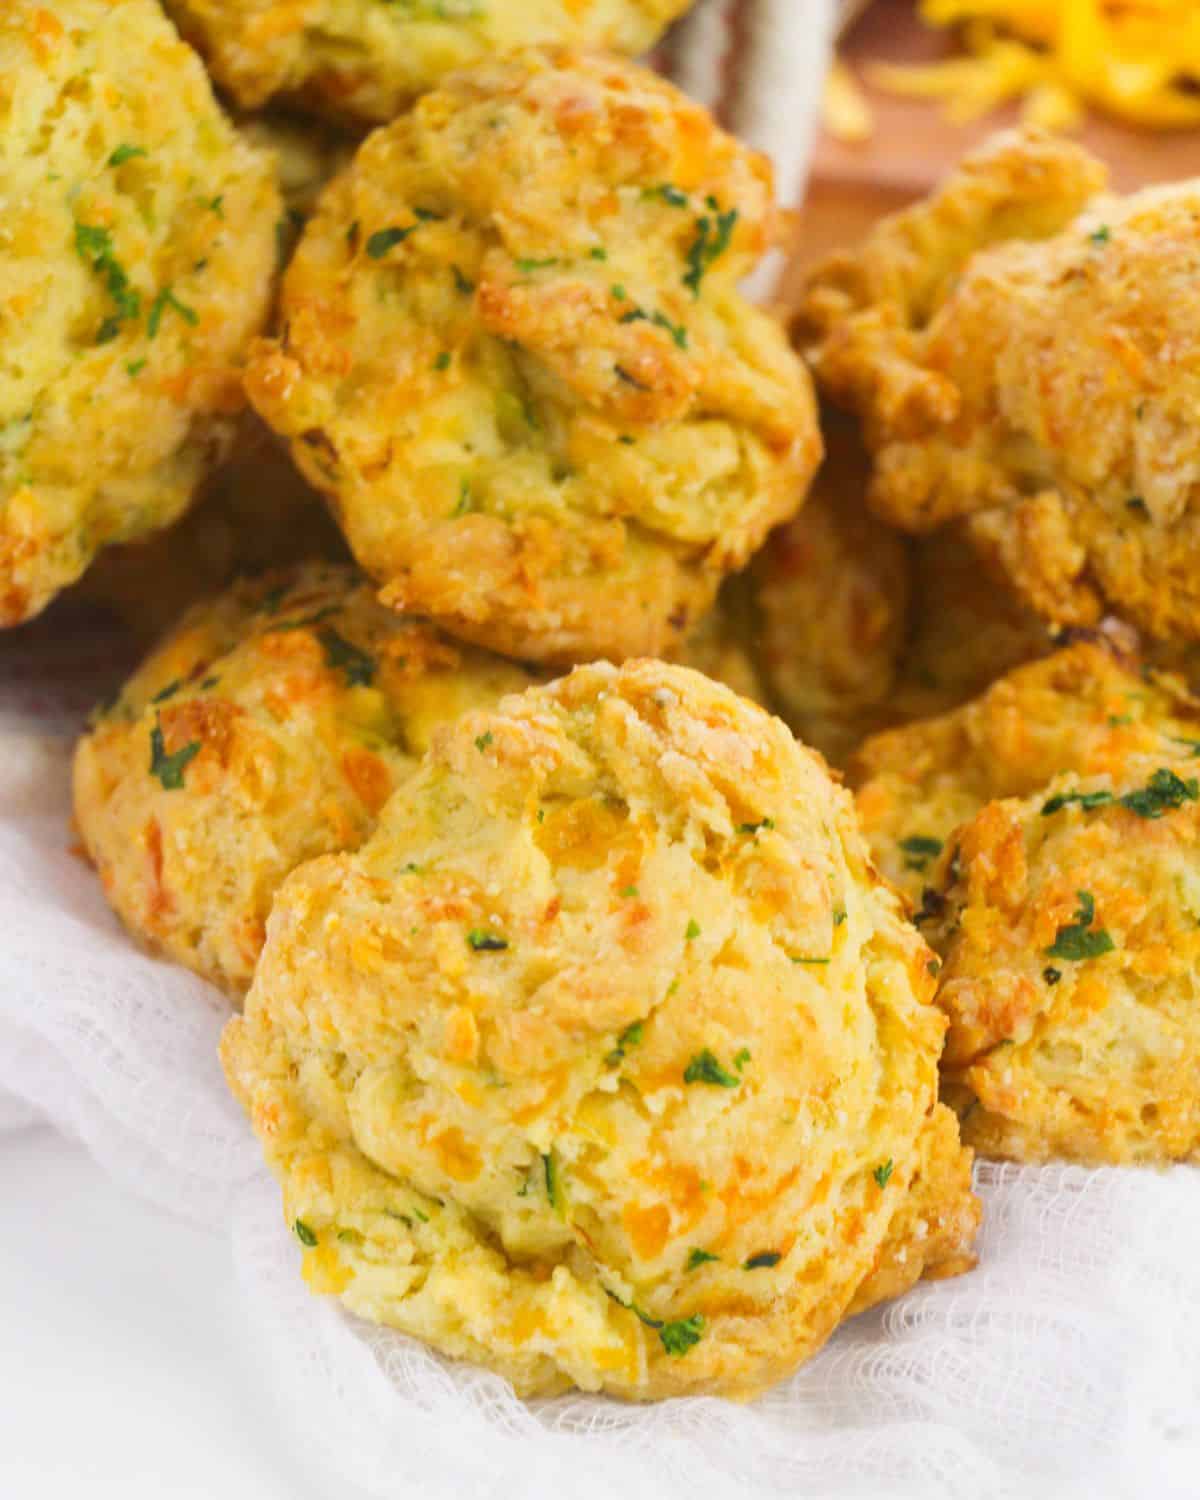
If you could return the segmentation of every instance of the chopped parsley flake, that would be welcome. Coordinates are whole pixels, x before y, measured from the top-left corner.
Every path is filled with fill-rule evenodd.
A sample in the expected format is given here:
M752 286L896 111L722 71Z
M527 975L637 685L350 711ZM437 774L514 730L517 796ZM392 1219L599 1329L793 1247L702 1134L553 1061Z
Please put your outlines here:
M171 754L166 753L161 726L157 721L151 731L150 740L151 747L150 774L156 776L165 790L174 790L182 788L184 770L202 749L200 741L190 742Z
M326 627L318 632L318 638L325 652L326 664L332 669L341 670L349 686L369 686L373 680L376 670L376 663L373 657L342 637L339 633L330 627Z
M223 202L224 194L220 194L209 200L207 205L210 211L217 215L220 218L224 219Z
M607 1054L606 1063L611 1066L616 1066L625 1056L628 1050L641 1044L644 1036L644 1025L643 1021L637 1021L624 1029L619 1035L615 1047Z
M127 274L115 256L110 232L104 227L76 222L74 240L76 252L87 262L92 270L103 277L106 289L116 309L114 314L104 320L97 334L97 343L107 343L117 336L122 322L139 316L141 307L140 294L130 285Z
M776 1251L762 1251L751 1256L743 1264L743 1269L748 1270L773 1267L778 1264L782 1257L781 1253Z
M831 961L831 957L819 957L790 955L790 960L793 964L806 965L828 965Z
M735 1055L733 1061L734 1067L740 1073L744 1067L751 1059L751 1054L748 1048L742 1047Z
M833 924L836 929L847 921L847 914L844 908L837 908L833 914Z
M446 350L438 354L433 363L434 370L442 372L449 368L451 361L451 355Z
M705 1263L719 1261L720 1257L700 1248L694 1248L690 1250L685 1269L690 1272Z
M464 275L458 266L454 265L452 269L456 289L464 295L472 295L475 290L475 284Z
M628 297L627 289L621 284L613 284L610 288L610 293L614 299L620 302L626 301Z
M689 1318L666 1323L659 1329L659 1335L663 1346L668 1355L678 1358L684 1355L699 1342L703 1334L704 1320L702 1315L696 1314Z
M561 1216L563 1212L563 1206L561 1198L561 1190L557 1165L553 1152L542 1155L543 1167L547 1198L552 1208Z
M754 835L763 830L774 830L776 826L775 822L772 818L766 817L759 821L739 824L737 830L739 834Z
M369 257L376 260L382 259L395 246L404 242L419 226L414 224L404 228L393 226L379 230L370 235L366 243L366 251Z
M151 697L150 703L158 703L164 701L174 695L182 685L182 679L176 678Z
M1071 804L1078 804L1084 811L1110 803L1114 800L1111 792L1099 790L1088 793L1071 792L1057 795L1049 799L1042 807L1041 814L1044 818L1050 816Z
M483 929L473 929L467 933L467 942L471 949L477 952L488 952L503 951L507 949L509 945L507 939Z
M519 270L524 273L529 273L541 269L549 268L560 264L557 257L549 257L544 259L530 258L517 258L516 263Z
M696 236L687 253L688 270L683 277L683 284L689 288L695 297L699 296L703 277L720 256L728 249L739 216L737 210L732 209L724 213L716 212L715 217L703 216L696 221Z
M621 897L625 899L630 899L637 898L639 894L639 890L636 885L630 884L622 889L620 893Z
M688 195L677 187L669 183L665 183L653 188L644 190L643 198L658 198L669 205L675 207L687 207L689 203Z
M169 285L162 288L156 296L151 308L147 323L147 335L151 340L156 336L165 310L170 307L191 326L198 324L198 316L194 309L180 301Z
M1122 806L1143 818L1153 820L1163 817L1167 812L1181 807L1185 801L1196 802L1200 796L1200 783L1193 777L1185 781L1167 768L1159 768L1152 775L1146 787L1123 795L1119 800Z
M135 361L127 362L125 368L130 377L136 377L145 368L147 361L144 357Z
M472 495L469 481L464 477L460 482L459 496L454 509L451 514L453 519L469 513L472 507Z
M886 1162L881 1164L874 1169L872 1175L880 1189L885 1188L893 1173L894 1167L893 1159L889 1158Z
M1098 245L1102 245L1108 243L1111 238L1111 231L1108 225L1102 225L1094 231L1090 233L1089 238L1092 243Z
M148 153L144 148L128 144L121 144L113 150L108 159L108 165L115 168L134 158L146 157Z
M608 257L606 249L601 246L595 246L590 249L588 253L590 259L600 262L606 262Z
M296 1236L304 1246L311 1248L317 1246L318 1238L315 1232L302 1220L298 1218L294 1221L293 1228Z
M493 735L491 731L488 731L476 737L474 742L477 750L482 754L493 742Z
M932 977L936 977L939 973L941 968L941 964L940 960L936 958L932 958L927 962L926 966L928 974Z
M685 933L685 940L690 942L699 937L701 933L701 928L695 920L690 918Z
M740 1079L722 1066L711 1050L705 1048L691 1059L684 1072L684 1083L689 1084L700 1083L727 1088L733 1088L739 1085Z
M906 868L921 872L928 866L929 862L940 854L943 846L942 841L933 837L922 835L913 835L900 841L900 849L907 855Z
M1077 896L1079 905L1074 922L1059 928L1054 943L1045 950L1046 956L1078 961L1099 957L1113 951L1115 946L1111 937L1105 929L1092 927L1095 915L1094 897L1088 891L1078 891Z
M1144 499L1140 496L1133 496L1125 502L1127 509L1148 517L1150 513L1149 508Z

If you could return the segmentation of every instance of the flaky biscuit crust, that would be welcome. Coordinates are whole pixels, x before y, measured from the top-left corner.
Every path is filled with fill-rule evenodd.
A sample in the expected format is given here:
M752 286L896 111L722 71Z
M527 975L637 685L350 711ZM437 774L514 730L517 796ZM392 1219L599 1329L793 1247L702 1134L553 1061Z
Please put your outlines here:
M1157 637L1200 635L1200 494L1196 416L1200 403L1200 185L1187 181L1119 198L1105 194L1105 169L1076 144L1032 133L999 136L966 161L931 199L880 224L857 254L837 256L814 273L794 328L828 391L860 412L877 462L871 503L902 526L919 531L963 515L976 545L1005 569L1038 615L1061 624L1092 625L1111 607Z
M146 536L177 519L232 440L234 416L243 404L238 361L267 315L276 263L275 228L281 210L271 160L244 142L221 113L199 61L150 0L59 0L52 8L28 0L8 0L0 14L0 171L6 203L0 249L0 627L35 615L59 590L79 576L102 545Z
M330 499L356 556L394 605L430 615L454 633L518 656L568 663L582 657L662 654L679 642L711 602L723 575L743 565L771 527L798 508L821 451L809 380L777 324L736 290L776 232L769 168L670 85L636 65L590 55L529 53L457 74L363 144L353 164L324 193L283 282L280 338L258 343L246 379L252 403L291 444L298 465Z
M215 79L245 108L257 109L276 96L341 120L370 124L387 122L450 71L529 45L559 44L603 49L635 56L647 50L691 0L449 0L402 0L398 4L373 0L166 0L166 8L206 59Z
M1114 1163L1191 1159L1200 1145L1200 1031L1195 1022L1200 894L1195 875L1200 807L1200 705L1176 679L1146 672L1098 644L1080 643L1011 673L976 701L944 717L880 735L866 745L852 768L866 832L881 869L911 894L920 926L943 959L937 1000L951 1020L943 1066L947 1096L961 1112L964 1138L983 1154L1033 1161L1059 1157Z
M942 1020L931 1004L930 953L869 869L849 798L778 721L692 671L655 662L588 667L448 727L358 854L312 861L281 890L246 1011L224 1033L223 1063L284 1189L285 1215L305 1247L305 1277L358 1313L503 1372L526 1396L577 1386L639 1400L703 1390L748 1397L817 1349L861 1292L863 1304L911 1282L928 1262L961 1269L973 1224L968 1161L934 1099ZM904 1220L913 1179L923 1182L921 1208Z
M432 627L385 611L354 570L316 564L238 584L219 598L194 606L143 664L77 747L74 771L75 814L84 849L98 868L108 899L134 935L238 996L249 984L276 888L296 865L319 854L355 847L367 835L393 788L413 769L440 721L526 685L531 676L518 666L448 640Z

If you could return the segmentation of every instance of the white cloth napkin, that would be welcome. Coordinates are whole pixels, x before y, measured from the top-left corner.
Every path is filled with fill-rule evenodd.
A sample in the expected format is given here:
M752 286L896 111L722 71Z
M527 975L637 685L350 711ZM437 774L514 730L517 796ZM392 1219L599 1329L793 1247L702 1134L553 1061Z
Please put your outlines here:
M109 638L37 627L0 638L0 1131L46 1121L82 1142L117 1181L168 1210L229 1233L245 1301L245 1332L301 1451L329 1494L443 1500L636 1500L643 1496L722 1500L776 1496L996 1500L1195 1496L1200 1490L1200 1187L1196 1173L980 1167L977 1178L987 1208L979 1268L968 1277L917 1289L901 1302L854 1320L796 1377L750 1407L697 1398L641 1409L583 1396L526 1406L494 1375L445 1363L405 1337L360 1324L307 1292L298 1275L298 1254L248 1128L224 1089L215 1052L227 1002L199 980L136 949L108 910L92 871L71 851L68 751L85 709L122 675ZM801 184L832 19L830 0L702 0L666 50L677 77L775 156L784 192Z

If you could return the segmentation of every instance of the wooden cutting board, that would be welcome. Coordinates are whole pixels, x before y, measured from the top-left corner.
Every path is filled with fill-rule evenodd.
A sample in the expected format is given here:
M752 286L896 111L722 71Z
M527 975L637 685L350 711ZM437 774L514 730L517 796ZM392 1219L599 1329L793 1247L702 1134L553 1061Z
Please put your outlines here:
M796 240L795 257L781 288L786 299L806 265L832 249L854 244L874 219L926 193L965 153L995 131L1017 123L1017 107L997 111L967 126L948 123L939 104L887 95L866 84L860 67L867 61L927 62L956 53L953 37L931 31L918 20L914 0L873 0L842 42L841 55L851 65L875 112L875 132L869 141L853 146L822 135L817 145L812 176ZM1076 137L1109 163L1115 186L1126 191L1152 182L1200 175L1200 130L1177 132L1140 131L1092 113Z

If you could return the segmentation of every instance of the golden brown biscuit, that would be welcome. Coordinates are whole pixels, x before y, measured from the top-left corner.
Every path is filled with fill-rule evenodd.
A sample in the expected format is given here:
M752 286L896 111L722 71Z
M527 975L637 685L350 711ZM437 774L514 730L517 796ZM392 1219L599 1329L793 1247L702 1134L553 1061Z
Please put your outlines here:
M1195 877L1200 806L1200 705L1176 679L1142 671L1100 644L1080 643L1012 673L972 704L942 718L882 735L867 743L852 769L865 830L881 868L920 902L917 920L943 959L938 999L951 1021L944 1062L947 1095L961 1111L965 1139L984 1154L1036 1161L1059 1155L1092 1162L1162 1161L1194 1156L1200 1146L1200 1033L1194 1022L1193 974L1200 952L1200 886Z
M976 699L950 713L883 732L867 740L848 766L864 829L880 870L919 907L935 863L954 829L994 799L1030 796L1067 771L1083 776L1118 773L1125 760L1142 755L1162 755L1200 735L1195 722L1196 705L1179 681L1164 675L1142 674L1135 659L1120 656L1102 637L1077 642L1007 674Z
M992 801L954 835L959 858L938 883L941 906L934 938L945 959L939 999L951 1022L944 1062L948 1092L962 1110L965 1135L983 1154L1035 1162L1061 1156L1092 1163L1162 1162L1200 1158L1200 1033L1196 976L1200 965L1200 742L1185 747L1170 739L1160 753L1130 756L1112 774L1059 776L1031 798Z
M329 115L370 124L386 122L450 71L529 45L554 43L601 48L636 55L650 48L671 20L686 10L691 0L389 0L165 0L166 8L206 58L216 80L245 108L256 109L280 95Z
M866 508L867 460L849 424L828 413L824 428L828 454L801 513L773 532L752 566L755 641L760 669L776 706L797 735L837 763L884 718L886 704L895 686L910 629L910 545L907 539L873 516Z
M330 498L358 561L383 584L387 602L433 617L453 633L515 655L565 662L591 655L663 654L711 603L722 577L743 564L773 525L797 509L821 449L808 377L774 321L745 302L736 285L772 239L775 218L768 163L718 130L705 112L646 69L603 57L533 52L454 75L393 124L374 133L322 197L283 282L280 339L259 342L248 372L249 397L268 423L290 439L297 464Z
M199 61L150 0L8 0L0 12L0 171L6 203L0 253L0 624L13 625L39 612L58 591L79 576L102 545L146 536L176 520L232 438L234 414L244 405L237 362L266 317L275 267L275 225L281 211L269 159L248 147L218 109Z
M314 560L348 562L348 549L320 496L308 486L272 435L252 413L242 414L231 458L206 484L198 501L178 523L146 540L106 548L73 590L73 595L110 612L140 640L151 644L193 604L229 586L237 577Z
M795 328L828 392L861 412L876 464L871 504L903 527L919 531L965 515L974 543L1004 569L1038 615L1058 623L1091 625L1110 607L1158 637L1200 637L1200 461L1195 415L1200 397L1200 187L1186 181L1121 198L1105 195L1106 170L1082 149L1059 138L1031 133L999 136L968 159L931 199L882 222L856 254L837 256L813 273Z
M318 854L354 847L367 835L390 792L413 768L440 722L528 683L531 676L516 665L449 641L425 623L400 618L378 605L369 586L352 569L315 565L240 583L218 599L194 607L141 667L76 749L74 810L84 847L99 869L107 896L133 934L236 995L249 984L275 890L291 868Z
M286 1218L305 1248L305 1278L359 1314L501 1371L526 1396L579 1386L639 1400L700 1390L750 1396L816 1350L849 1309L914 1281L927 1261L961 1268L975 1222L964 1156L935 1100L941 1020L932 1004L931 954L870 868L849 797L774 718L689 669L643 661L586 667L446 728L359 853L316 860L294 873L278 896L245 1014L227 1028L221 1049L227 1074L283 1186ZM906 1206L920 1192L921 1222Z

